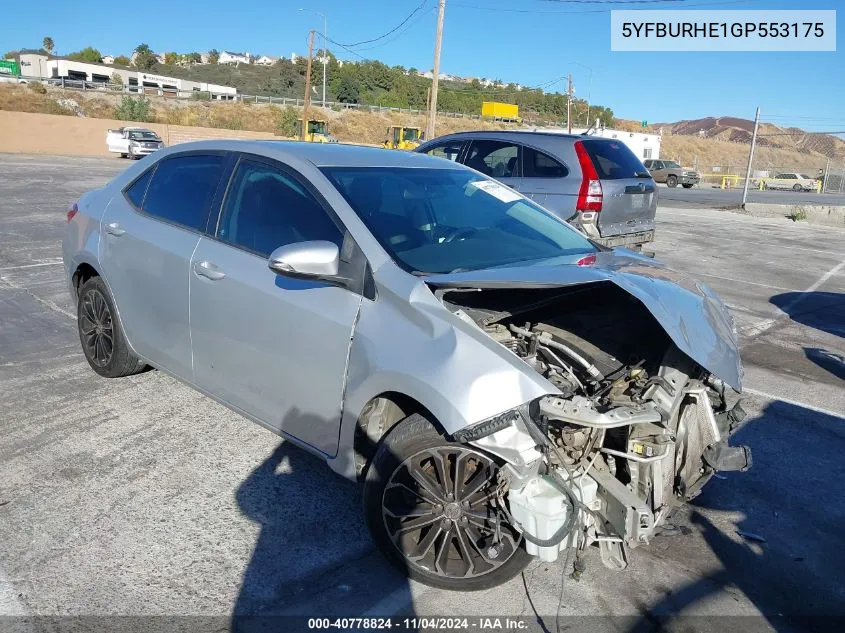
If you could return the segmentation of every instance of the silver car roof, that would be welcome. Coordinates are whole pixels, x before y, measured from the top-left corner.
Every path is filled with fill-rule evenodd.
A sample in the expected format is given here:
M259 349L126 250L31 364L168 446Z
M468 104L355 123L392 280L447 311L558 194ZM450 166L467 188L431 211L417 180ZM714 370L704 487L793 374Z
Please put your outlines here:
M177 144L171 147L169 154L182 151L215 150L246 152L277 159L284 162L296 159L308 161L317 167L399 167L445 169L461 169L455 163L431 156L404 151L391 150L377 147L359 145L328 143L317 143L281 140L225 140L221 139Z

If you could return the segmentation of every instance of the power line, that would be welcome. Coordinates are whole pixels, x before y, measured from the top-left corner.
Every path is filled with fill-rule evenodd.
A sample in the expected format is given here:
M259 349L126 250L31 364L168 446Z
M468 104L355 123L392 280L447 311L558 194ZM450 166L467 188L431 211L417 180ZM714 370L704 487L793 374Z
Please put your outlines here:
M609 8L599 8L556 10L532 9L521 9L505 7L496 7L458 2L451 2L450 7L469 9L499 13L537 14L552 15L595 14L608 13L615 9ZM762 0L721 0L713 2L695 2L691 4L686 4L689 0L649 0L653 2L677 2L685 4L675 5L682 9L705 7L709 8L719 6L756 3ZM618 0L611 1L607 0L602 4L611 5L617 8L622 5L633 3Z
M355 47L360 45L372 43L387 37L395 32L403 26L417 13L423 9L427 2L427 0L423 0L418 7L417 7L401 22L395 27L384 34L372 39L354 43L338 44L345 47Z
M397 40L413 28L417 24L437 11L437 7L431 7L426 11L421 13L413 20L406 24L404 28L397 32L387 39L384 40L370 46L366 46L356 49L359 51L366 51L371 50L385 46Z

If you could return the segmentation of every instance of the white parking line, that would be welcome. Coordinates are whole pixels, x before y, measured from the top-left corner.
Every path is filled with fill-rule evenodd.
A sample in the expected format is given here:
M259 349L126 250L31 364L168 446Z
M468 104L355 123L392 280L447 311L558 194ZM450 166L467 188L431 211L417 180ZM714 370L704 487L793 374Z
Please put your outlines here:
M4 267L0 267L0 272L6 271L10 271L41 267L60 265L63 263L61 259L56 261L45 261L37 263Z
M800 292L800 290L793 288L782 287L763 283L754 282L747 280L732 278L708 273L697 270L694 275L701 277L708 277L738 283L753 285L769 289L780 290L794 292Z
M800 292L792 301L782 308L780 308L781 314L774 318L764 321L757 325L742 332L745 336L754 337L761 335L773 327L779 321L790 314L793 309L803 301L808 294L813 292L841 270L845 267L845 259L821 276L818 280L805 290Z
M743 387L743 393L750 393L767 399L773 401L778 401L839 419L845 420L845 415L840 412L836 412L798 401L786 398L748 387Z

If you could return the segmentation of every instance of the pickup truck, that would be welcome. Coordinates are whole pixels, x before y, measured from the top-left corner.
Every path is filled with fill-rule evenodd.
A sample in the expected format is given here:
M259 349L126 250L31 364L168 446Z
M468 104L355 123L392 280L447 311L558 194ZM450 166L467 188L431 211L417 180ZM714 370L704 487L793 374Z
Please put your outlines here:
M685 188L690 188L699 183L700 179L699 173L691 168L684 168L675 161L650 159L644 161L644 165L657 183L666 183L668 187L672 188L680 184Z
M153 131L145 128L135 127L123 127L108 130L106 140L108 152L117 153L123 158L138 159L166 146L161 138Z

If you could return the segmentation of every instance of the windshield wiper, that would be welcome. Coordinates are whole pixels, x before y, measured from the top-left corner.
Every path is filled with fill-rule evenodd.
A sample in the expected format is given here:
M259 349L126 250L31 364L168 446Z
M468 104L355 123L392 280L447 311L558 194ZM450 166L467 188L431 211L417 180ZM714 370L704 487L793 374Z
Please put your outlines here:
M647 171L638 171L640 172L636 172L634 176L637 178L651 178L651 174Z

